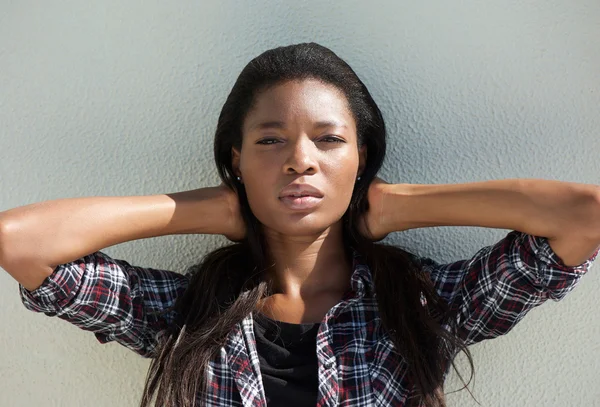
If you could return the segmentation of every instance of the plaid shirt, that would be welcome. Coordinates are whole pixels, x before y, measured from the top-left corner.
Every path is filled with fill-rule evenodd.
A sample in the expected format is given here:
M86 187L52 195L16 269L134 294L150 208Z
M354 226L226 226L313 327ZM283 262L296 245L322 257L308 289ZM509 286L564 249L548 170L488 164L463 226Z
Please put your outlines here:
M496 244L480 249L472 258L442 265L429 258L419 258L440 295L455 307L459 333L469 345L507 333L533 308L550 299L557 301L565 296L588 270L598 253L579 266L567 267L553 251L545 238L512 231ZM176 299L186 288L189 276L169 271L133 266L123 260L114 259L101 252L95 252L72 262L58 266L39 288L31 292L20 286L21 299L27 309L58 317L94 334L100 343L115 341L145 357L153 357L157 335L172 321L173 316L159 317L157 313L173 305ZM351 280L352 291L325 315L317 336L318 375L319 381L317 406L404 406L414 393L414 387L407 375L407 366L381 325L369 269L355 255ZM252 314L233 328L220 352L208 366L209 394L204 402L209 406L266 406L254 335Z

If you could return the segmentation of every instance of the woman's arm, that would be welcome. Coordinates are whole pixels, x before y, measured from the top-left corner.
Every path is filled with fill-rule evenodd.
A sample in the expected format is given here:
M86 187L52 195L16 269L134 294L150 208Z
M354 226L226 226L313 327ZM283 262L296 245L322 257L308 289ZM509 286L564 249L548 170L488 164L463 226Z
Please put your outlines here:
M88 197L53 200L28 205L0 212L0 266L4 269L23 286L31 291L39 287L58 265L70 262L109 246L128 241L164 235L197 233L212 234L223 234L238 238L236 218L231 212L235 199L231 199L231 192L222 186L161 195L117 197Z
M600 247L600 187L595 185L536 179L507 179L470 183L441 185L377 183L379 202L374 205L379 208L380 215L376 218L385 223L386 233L416 228L440 226L475 226L515 230L536 236L546 237L552 248L567 266L576 266L590 258Z
M534 308L540 306L548 300L559 301L572 291L589 270L596 259L596 254L576 266L566 266L553 250L547 238L528 234L518 231L511 231L496 243L484 247L468 258L446 263L441 263L426 257L419 257L418 261L429 277L436 291L451 306L453 318L457 325L459 335L469 345L506 334Z
M506 334L532 309L551 299L559 301L576 286L596 258L600 241L600 209L598 186L532 179L509 179L461 184L435 185L388 184L377 182L373 191L369 190L373 211L369 211L374 228L386 223L389 232L423 227L446 226L475 226L513 230L495 244L484 247L469 258L443 264L429 258L419 258L420 263L429 276L438 294L448 302L454 311L459 334L469 345Z
M97 251L70 262L57 266L52 274L36 290L28 290L19 283L19 292L21 300L26 309L52 317L57 317L81 329L92 332L100 343L105 344L114 341L145 357L153 356L159 334L172 324L175 313L170 309L187 288L191 271L182 274L169 270L157 269L131 264L124 260L113 258L102 252Z

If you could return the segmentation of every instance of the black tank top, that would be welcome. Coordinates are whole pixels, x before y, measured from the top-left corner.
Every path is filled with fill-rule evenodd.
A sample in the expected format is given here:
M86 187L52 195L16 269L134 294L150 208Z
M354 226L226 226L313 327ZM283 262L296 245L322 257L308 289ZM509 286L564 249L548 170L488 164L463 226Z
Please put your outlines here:
M315 406L317 401L318 383L316 348L316 336L321 323L294 324L273 320L257 312L254 316L254 329L262 379L268 406L273 407L300 407Z

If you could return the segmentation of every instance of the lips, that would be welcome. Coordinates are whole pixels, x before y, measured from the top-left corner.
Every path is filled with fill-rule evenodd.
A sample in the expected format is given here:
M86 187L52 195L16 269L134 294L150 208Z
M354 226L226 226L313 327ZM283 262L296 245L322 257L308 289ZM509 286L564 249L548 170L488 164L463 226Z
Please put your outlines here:
M319 189L308 184L290 184L281 190L279 197L280 202L291 210L305 210L312 209L319 205L323 199L324 195Z
M278 198L291 197L310 197L323 198L324 194L317 188L311 185L307 184L290 184L281 190Z
M279 198L279 199L282 204L288 208L294 210L308 210L313 209L318 206L321 202L323 198L319 198L314 196L303 196L301 197L287 196Z

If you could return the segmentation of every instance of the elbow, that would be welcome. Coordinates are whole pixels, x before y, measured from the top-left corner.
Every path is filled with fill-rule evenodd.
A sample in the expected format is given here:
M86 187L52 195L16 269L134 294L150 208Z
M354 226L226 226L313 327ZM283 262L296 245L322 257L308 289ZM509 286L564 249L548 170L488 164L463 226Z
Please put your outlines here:
M46 278L52 274L53 268L49 266L42 265L33 257L22 252L22 249L18 251L20 238L15 232L19 227L13 223L9 223L6 219L2 219L2 215L0 212L0 266L20 284L30 291L32 291L38 287L44 282Z
M28 231L23 227L23 223L18 219L4 215L4 213L0 213L0 266L3 264L12 264L25 262L28 263L37 260L33 246L32 237L27 235Z
M588 235L591 240L597 242L600 246L600 186L595 186L592 196L587 223L588 225Z
M560 216L560 221L556 223L556 232L549 238L563 238L567 236L573 237L575 236L580 240L585 240L589 242L598 242L600 245L600 186L581 184L586 188L582 190L579 190L574 194L575 198L571 199L566 202L566 206L562 211L563 215Z
M595 190L594 199L595 217L596 235L600 237L600 186L596 186Z
M0 267L4 268L4 264L8 261L6 259L8 251L7 247L7 240L6 236L7 232L7 226L0 215Z
M7 264L12 263L14 258L19 256L18 255L15 250L14 246L11 242L15 242L14 236L15 225L11 223L6 219L0 216L0 266L4 267Z

